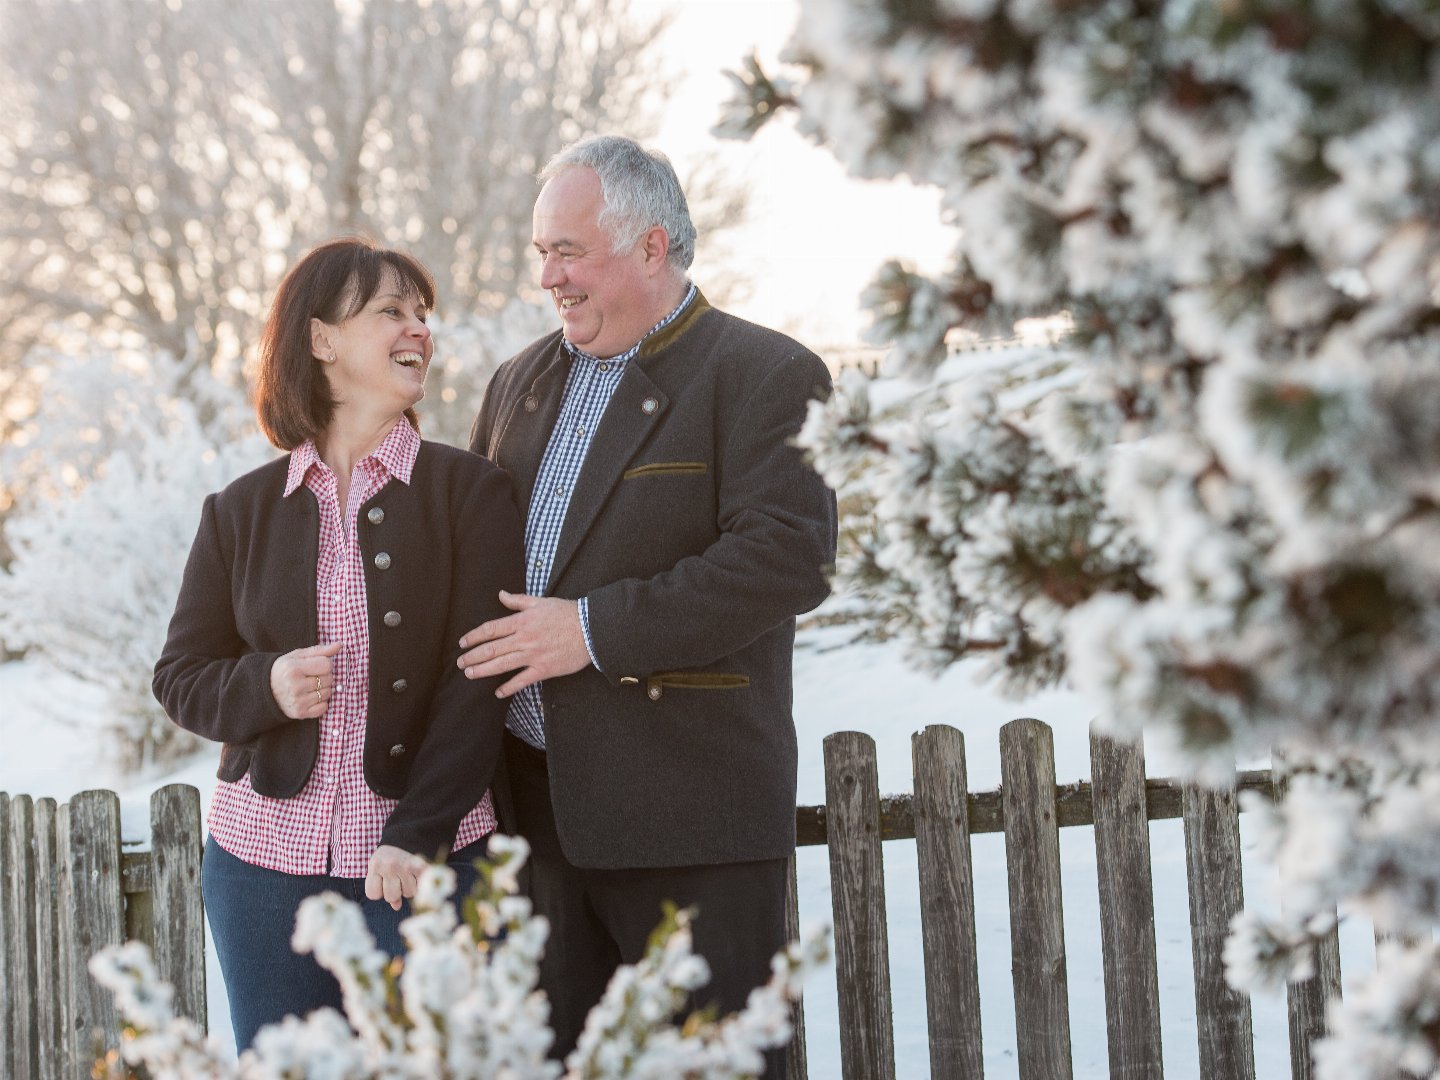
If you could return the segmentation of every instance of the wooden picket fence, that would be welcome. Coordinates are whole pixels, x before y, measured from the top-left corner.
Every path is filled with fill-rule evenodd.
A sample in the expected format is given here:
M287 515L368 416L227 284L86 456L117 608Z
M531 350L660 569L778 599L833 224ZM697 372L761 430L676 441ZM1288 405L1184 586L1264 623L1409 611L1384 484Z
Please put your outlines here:
M1110 1074L1114 1080L1161 1080L1163 1069L1148 821L1184 819L1200 1076L1227 1080L1255 1080L1250 1000L1225 985L1220 956L1231 916L1243 905L1237 796L1146 777L1141 750L1091 735L1092 781L1057 786L1051 730L1038 720L1021 719L1001 729L1001 790L969 792L962 734L938 725L913 735L914 794L880 797L873 739L846 731L824 740L826 804L796 809L799 844L829 846L842 1071L845 1080L896 1080L882 848L886 840L916 840L932 1077L977 1080L984 1075L970 837L1003 832L1006 847L1019 1076L1024 1080L1066 1080L1072 1073L1058 830L1074 826L1094 826ZM198 793L178 784L155 793L151 803L152 837L149 851L126 853L121 849L118 800L112 792L86 791L59 808L50 800L0 794L0 903L6 929L0 940L0 1062L5 1076L43 1080L88 1076L89 1065L118 1030L112 1003L89 979L84 959L103 945L131 937L151 942L162 977L176 986L179 1011L205 1025L204 944L199 883L201 841ZM1322 1032L1325 1002L1340 992L1338 939L1332 935L1312 980L1291 987L1288 999L1292 1077L1309 1080L1309 1043ZM807 1080L802 1011L787 1080ZM1238 776L1236 788L1272 793L1269 773L1249 772ZM791 936L799 929L792 875Z
M151 836L149 851L126 852L122 846L119 798L111 791L87 791L58 806L53 799L0 793L0 908L5 929L0 941L0 1075L15 1080L85 1080L94 1062L117 1042L119 1025L112 999L90 977L85 963L97 949L132 938L150 943L160 976L176 988L176 1010L204 1025L206 1016L204 933L200 887L201 825L199 793L189 785L172 785L156 791L150 800Z
M799 843L829 846L842 1073L845 1080L896 1080L881 843L914 838L918 863L931 1076L938 1080L984 1076L970 836L986 832L1005 834L1018 1073L1022 1080L1067 1080L1073 1075L1062 905L1059 829L1094 826L1109 1070L1111 1080L1162 1080L1163 1066L1148 821L1183 818L1189 898L1200 1076L1215 1080L1255 1080L1253 1029L1249 998L1228 988L1223 976L1222 952L1231 917L1244 905L1237 791L1254 790L1274 796L1271 774L1261 771L1239 773L1234 792L1220 792L1146 777L1142 749L1091 734L1091 782L1057 785L1051 728L1037 720L1021 718L1000 729L1001 789L977 794L968 790L963 734L948 726L932 726L913 736L914 794L882 798L878 790L875 744L867 735L842 731L825 739L826 806L798 810ZM1291 1077L1310 1080L1310 1043L1323 1033L1325 1004L1340 993L1339 935L1332 933L1317 957L1317 976L1288 989ZM791 1063L788 1080L806 1078L803 1055Z

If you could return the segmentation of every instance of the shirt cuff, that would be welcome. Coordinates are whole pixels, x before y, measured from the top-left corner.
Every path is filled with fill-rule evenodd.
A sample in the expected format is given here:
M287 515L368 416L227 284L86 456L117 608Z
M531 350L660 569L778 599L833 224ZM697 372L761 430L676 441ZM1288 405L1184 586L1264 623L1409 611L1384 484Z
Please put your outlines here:
M585 647L592 663L597 670L602 670L596 658L590 627L588 597L581 597L577 602L580 623Z

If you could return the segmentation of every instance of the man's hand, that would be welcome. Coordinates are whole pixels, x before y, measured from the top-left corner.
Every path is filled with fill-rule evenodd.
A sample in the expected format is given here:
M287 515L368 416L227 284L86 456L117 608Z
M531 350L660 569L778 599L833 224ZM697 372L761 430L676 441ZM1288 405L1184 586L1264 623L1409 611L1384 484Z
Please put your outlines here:
M380 845L370 858L365 883L365 895L372 900L385 900L395 911L400 909L403 898L413 898L416 892L419 874L424 871L427 864L422 857L394 846Z
M467 633L459 642L464 651L457 662L468 678L477 679L514 671L518 673L496 690L497 697L507 698L527 686L546 679L572 674L590 665L590 658L581 628L577 601L510 593L501 590L499 600L516 614L487 622Z
M323 715L333 694L334 684L332 661L341 649L340 641L295 650L278 657L271 667L270 682L272 694L283 714L292 719L316 718Z

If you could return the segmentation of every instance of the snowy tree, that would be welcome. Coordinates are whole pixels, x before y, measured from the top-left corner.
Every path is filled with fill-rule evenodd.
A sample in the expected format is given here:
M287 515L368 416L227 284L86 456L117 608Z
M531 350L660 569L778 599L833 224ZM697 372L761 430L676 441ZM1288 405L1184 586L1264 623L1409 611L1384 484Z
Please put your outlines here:
M1265 847L1283 874L1284 917L1243 919L1230 949L1232 980L1249 987L1304 972L1313 937L1352 911L1417 944L1388 947L1376 975L1334 1006L1317 1065L1329 1080L1440 1074L1440 965L1429 941L1440 911L1440 476L1440 7L1434 0L952 0L880 5L853 0L805 0L783 74L746 65L720 130L742 136L787 109L856 174L938 184L961 235L952 266L932 281L896 264L871 289L876 333L891 339L898 368L931 387L907 409L870 399L870 386L853 379L811 417L802 438L832 482L857 485L875 516L860 528L840 578L931 667L978 655L1017 692L1067 679L1101 704L1114 733L1132 737L1146 724L1183 748L1195 777L1223 781L1237 757L1273 753L1290 776L1286 801L1263 812ZM951 381L956 360L937 366L958 334L1007 335L1019 319L1059 315L1069 330L1026 394L1014 368Z
M470 431L488 382L500 364L533 340L556 329L556 317L551 303L516 298L490 316L469 315L459 318L441 317L431 321L436 348L426 380L426 395L417 408L424 438L457 446L468 447Z
M147 948L136 942L103 950L89 964L95 979L113 993L126 1026L119 1051L97 1066L95 1075L115 1079L132 1075L127 1066L144 1066L145 1075L172 1080L227 1080L250 1077L343 1077L352 1080L446 1077L452 1080L561 1080L562 1066L545 1058L554 1037L548 1027L549 1004L538 989L538 965L548 934L548 925L517 892L517 874L529 852L524 840L496 836L490 841L491 865L481 864L481 881L466 902L467 921L459 926L453 905L454 873L446 866L431 867L421 877L414 914L400 927L409 952L398 966L375 946L357 906L331 892L305 900L299 911L292 944L334 974L342 989L345 1016L328 1008L261 1029L253 1047L233 1063L190 1021L174 1017L172 988L159 982ZM618 969L563 1068L563 1080L686 1078L690 1080L736 1080L761 1074L764 1051L791 1038L790 1008L806 975L828 959L828 934L817 932L774 957L770 981L753 991L741 1013L719 1018L698 1014L675 1026L689 994L709 982L708 965L692 952L690 910L667 913L641 962Z
M98 350L47 357L47 370L53 373L39 412L0 455L6 469L28 472L32 489L46 492L6 518L3 532L13 560L0 571L0 645L101 690L105 713L77 721L99 735L97 742L119 768L133 770L171 761L196 747L198 740L170 724L149 690L154 661L160 653L204 496L274 454L259 432L243 397L206 372L198 383L174 356ZM55 458L48 452L58 431L80 443Z
M0 571L0 652L21 653L100 690L107 705L104 715L82 719L60 714L56 718L96 728L112 760L125 770L171 761L199 744L169 723L150 690L151 670L161 650L204 497L276 453L261 436L245 390L202 367L197 371L167 352L96 348L80 341L41 351L38 370L45 371L36 408L0 447L0 473L31 496L0 521L0 537L11 558ZM419 413L424 438L464 446L483 388L498 364L555 322L551 308L516 299L493 316L433 321L436 348Z
M0 448L25 435L58 377L47 366L55 351L164 350L182 359L186 378L200 386L206 367L236 387L278 278L301 251L338 234L361 232L416 254L437 276L440 314L454 326L478 316L516 322L512 301L535 294L529 238L536 169L569 139L616 126L644 137L669 76L652 43L664 23L633 18L623 0L302 0L280 5L263 0L0 0ZM746 193L712 161L700 161L690 175L696 218L707 233L720 233L743 217ZM81 432L94 427L81 411L52 440L51 465L88 476L86 460L63 460L68 446L93 459ZM31 495L26 472L0 471L0 520ZM444 401L447 438L465 434L455 416L479 405L457 393ZM455 364L469 360L452 352L441 375L476 386ZM724 273L706 286L712 295L726 293ZM11 556L0 542L0 566Z
M57 350L122 349L180 357L185 381L200 386L210 368L240 392L242 364L279 277L300 252L333 235L361 232L415 253L436 275L445 313L453 320L499 311L530 278L529 220L536 168L565 141L620 119L645 129L643 97L657 81L645 58L658 27L627 17L621 0L532 3L519 0L356 0L302 0L278 6L261 0L39 0L0 0L0 447L24 435L59 376L47 366ZM91 413L64 414L51 464L80 475L96 451L85 444ZM0 519L32 494L22 473L0 473Z
M530 275L529 215L536 169L564 142L617 120L645 127L641 96L654 84L647 49L658 27L628 18L621 0L437 0L420 6L407 0L299 0L279 6L260 0L37 0L0 0L0 267L0 322L9 357L58 320L127 332L180 356L225 360L239 355L282 273L299 252L336 234L362 232L411 251L430 268L452 313L499 308Z

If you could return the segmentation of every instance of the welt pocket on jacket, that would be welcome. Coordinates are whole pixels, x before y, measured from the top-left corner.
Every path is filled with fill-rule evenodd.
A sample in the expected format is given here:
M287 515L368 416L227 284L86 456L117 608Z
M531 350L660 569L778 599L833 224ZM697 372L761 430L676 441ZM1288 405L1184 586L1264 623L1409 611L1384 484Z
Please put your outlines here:
M695 474L704 474L708 469L706 462L657 462L639 466L626 470L622 475L622 479L630 479L649 476Z
M662 672L646 677L645 684L647 696L652 700L658 700L666 689L681 690L727 690L747 688L751 680L746 675L704 672Z

